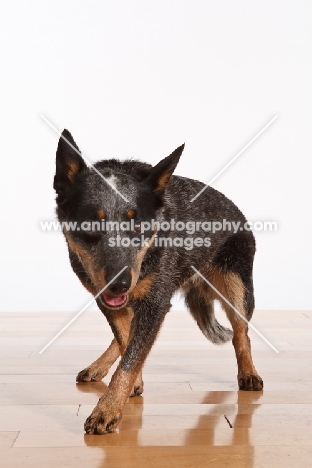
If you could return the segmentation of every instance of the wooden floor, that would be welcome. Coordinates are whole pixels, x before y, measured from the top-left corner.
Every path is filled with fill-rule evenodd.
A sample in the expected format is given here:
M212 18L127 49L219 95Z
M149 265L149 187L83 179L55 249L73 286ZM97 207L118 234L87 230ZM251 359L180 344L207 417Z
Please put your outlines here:
M131 398L127 404L117 433L100 436L84 435L83 424L106 387L105 382L76 384L75 375L98 357L109 343L112 335L102 313L86 311L66 332L40 356L39 351L75 314L63 313L13 313L0 315L0 351L1 355L0 394L0 460L3 467L45 468L56 467L120 468L243 467L312 467L312 395L311 336L312 312L299 311L285 312L256 311L252 322L280 351L278 355L250 329L255 365L265 384L264 392L245 392L237 390L236 375L237 367L231 343L218 347L207 341L186 312L169 312L161 333L144 367L145 390L142 397Z

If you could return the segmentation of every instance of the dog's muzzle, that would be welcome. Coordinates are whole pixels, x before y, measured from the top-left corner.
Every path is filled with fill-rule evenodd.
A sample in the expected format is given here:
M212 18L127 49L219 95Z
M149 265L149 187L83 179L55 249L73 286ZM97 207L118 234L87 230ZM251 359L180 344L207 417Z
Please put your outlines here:
M126 305L128 299L128 295L127 293L131 285L131 276L130 272L126 270L120 275L115 278L110 284L111 278L117 276L115 272L106 275L107 283L110 283L109 287L101 294L101 299L103 303L106 307L113 308L120 308Z
M119 308L123 306L127 303L128 299L128 295L126 294L125 294L118 296L111 296L107 294L103 293L101 295L102 302L103 302L105 306L107 306L111 308Z

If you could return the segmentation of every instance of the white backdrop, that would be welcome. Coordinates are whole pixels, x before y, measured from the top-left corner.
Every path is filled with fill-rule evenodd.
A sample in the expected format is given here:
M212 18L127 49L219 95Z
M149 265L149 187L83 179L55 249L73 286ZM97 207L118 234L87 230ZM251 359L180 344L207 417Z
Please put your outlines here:
M214 184L240 207L250 220L277 220L278 233L256 233L258 249L255 264L256 307L262 309L311 309L311 239L310 196L311 162L312 4L309 0L277 1L221 1L202 0L114 1L7 1L1 8L0 30L1 44L1 181L1 311L44 311L79 310L90 297L70 269L64 239L60 233L42 233L38 221L54 219L54 192L52 188L55 156L58 137L39 117L41 112L61 130L65 127L70 130L84 154L92 161L110 157L134 157L154 164L185 141L186 148L176 173L208 182L276 113L278 118L238 159ZM173 306L182 307L177 299Z

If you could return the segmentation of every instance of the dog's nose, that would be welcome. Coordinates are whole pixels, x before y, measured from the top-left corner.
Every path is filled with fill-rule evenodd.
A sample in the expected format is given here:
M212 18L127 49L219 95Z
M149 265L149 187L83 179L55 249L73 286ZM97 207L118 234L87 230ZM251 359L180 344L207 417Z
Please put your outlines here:
M124 273L120 275L112 281L108 287L108 289L112 294L116 295L120 295L126 293L130 287L131 283L131 276L129 272L124 272ZM113 279L116 274L110 274L112 275L107 275L106 278L107 283L108 283Z

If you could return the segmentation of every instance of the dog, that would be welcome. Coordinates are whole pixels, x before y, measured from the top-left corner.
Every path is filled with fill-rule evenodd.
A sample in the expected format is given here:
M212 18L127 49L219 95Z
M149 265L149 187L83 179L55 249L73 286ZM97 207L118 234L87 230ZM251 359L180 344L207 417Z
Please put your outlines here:
M184 148L184 144L154 166L135 160L102 160L90 167L85 162L70 132L65 129L59 140L56 156L56 171L53 185L56 192L57 216L63 228L72 268L85 288L96 298L97 305L106 318L115 337L107 350L94 362L78 374L77 382L101 381L120 355L122 357L106 391L83 426L87 434L102 434L114 431L122 417L122 410L129 396L140 395L143 391L142 367L171 305L170 301L176 290L182 290L188 308L203 334L213 343L222 344L232 339L238 366L238 385L240 390L262 390L263 382L252 362L248 325L254 311L254 300L252 270L255 251L255 239L250 229L245 228L247 221L236 205L215 189L208 187L195 199L191 201L205 187L203 183L173 174ZM214 299L219 299L233 330L220 326L214 315ZM241 228L234 231L225 224L230 221ZM207 223L218 228L207 232ZM184 224L188 229L181 230Z

